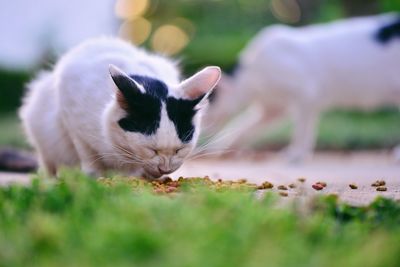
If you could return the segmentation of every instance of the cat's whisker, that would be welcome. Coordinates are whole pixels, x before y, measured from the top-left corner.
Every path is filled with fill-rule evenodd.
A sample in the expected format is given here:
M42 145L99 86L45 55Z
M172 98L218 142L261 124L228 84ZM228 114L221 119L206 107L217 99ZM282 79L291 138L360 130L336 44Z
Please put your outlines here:
M125 148L118 145L113 145L114 148L122 152L130 157L138 159L141 159L137 156L132 152Z
M205 143L207 144L219 141L220 140L227 137L228 136L232 135L236 132L226 129L224 129L220 131L216 134L212 135L211 134L209 138L206 138L209 140Z
M192 135L193 135L193 134L195 130L194 127L193 129L186 133L186 134L183 139L183 140L187 140L187 138Z
M140 158L127 149L121 146L116 144L112 144L112 147L121 153L117 153L107 152L102 154L111 157L120 157L122 152L123 155L121 156L125 156L128 159L135 162L136 163L143 163L144 161L144 160ZM96 139L102 139L100 138L89 134L90 137ZM99 160L101 159L96 159Z
M136 156L133 154L134 153L125 148L121 146L117 145L113 145L114 147L115 148L122 151L128 155L132 156Z
M115 148L121 152L122 152L122 156L123 155L128 159L134 161L138 163L143 163L145 162L144 159L141 158L135 155L131 152L125 149L118 146L115 146Z
M238 150L234 149L225 149L223 150L213 151L201 153L199 153L191 155L188 156L187 159L192 160L203 157L209 156L220 155L224 153L232 152L236 152Z
M106 159L109 158L113 159L117 159L121 160L120 158L122 157L126 159L126 163L133 164L141 164L143 163L133 159L127 155L120 154L116 153L104 153L103 155L99 155L93 158L95 159L89 163L92 164L93 164L100 160Z
M218 145L218 141L219 142L225 138L229 137L231 135L235 134L234 132L226 130L222 130L224 131L221 131L215 135L206 142L200 146L196 147L193 153L191 154L197 154L202 152L206 150L210 150L211 147L215 145ZM221 150L225 150L229 148L222 148L217 146L216 149Z

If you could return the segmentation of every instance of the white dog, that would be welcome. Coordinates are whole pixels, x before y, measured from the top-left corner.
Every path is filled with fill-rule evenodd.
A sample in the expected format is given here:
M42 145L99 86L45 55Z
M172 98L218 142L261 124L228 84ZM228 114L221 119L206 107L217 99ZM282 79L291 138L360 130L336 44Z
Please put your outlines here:
M290 161L299 161L310 155L315 145L316 127L321 111L335 107L368 110L388 105L400 105L400 16L393 14L384 15L347 19L325 24L296 28L278 25L265 28L255 37L241 53L238 67L232 76L225 76L216 90L214 100L206 117L210 123L215 122L213 130L223 125L231 115L246 108L248 109L226 125L225 132L231 132L218 144L218 148L239 147L262 127L264 128L287 111L291 112L294 125L294 131L290 145L286 151Z

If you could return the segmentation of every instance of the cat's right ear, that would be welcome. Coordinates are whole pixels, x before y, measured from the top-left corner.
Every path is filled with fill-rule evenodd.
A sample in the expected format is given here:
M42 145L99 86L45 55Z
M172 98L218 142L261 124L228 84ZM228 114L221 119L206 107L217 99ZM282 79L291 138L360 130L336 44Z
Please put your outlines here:
M145 93L145 89L128 75L120 69L114 65L110 64L109 67L109 71L112 78L115 84L120 91L126 96L130 95L132 92L136 93L140 93L144 94Z
M109 67L109 71L112 79L117 88L116 93L116 99L121 108L126 109L128 108L127 99L134 99L139 94L144 94L145 92L144 88L120 69L114 65L110 64Z

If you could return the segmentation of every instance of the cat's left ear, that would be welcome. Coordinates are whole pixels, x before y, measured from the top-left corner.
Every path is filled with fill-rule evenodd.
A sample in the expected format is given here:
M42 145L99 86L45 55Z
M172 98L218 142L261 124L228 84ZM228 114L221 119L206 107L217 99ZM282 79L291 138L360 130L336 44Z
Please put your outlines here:
M221 77L221 72L220 68L215 66L210 66L212 67L207 67L195 74L191 77L183 81L180 85L184 98L192 100L198 100L198 107L203 105L202 104L208 101L207 99L217 84Z

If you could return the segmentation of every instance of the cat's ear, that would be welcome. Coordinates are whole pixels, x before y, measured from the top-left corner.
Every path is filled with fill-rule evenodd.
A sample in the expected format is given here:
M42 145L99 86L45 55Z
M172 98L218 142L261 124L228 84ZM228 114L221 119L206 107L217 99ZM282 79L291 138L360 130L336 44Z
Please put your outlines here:
M196 100L198 103L197 107L201 106L202 103L205 103L208 97L220 79L221 75L221 71L219 67L214 66L210 67L207 67L195 74L191 77L183 81L180 85L181 90L184 97L191 100Z
M140 93L144 94L145 93L145 89L133 79L128 75L120 69L114 65L110 64L109 67L109 71L112 78L114 82L117 87L122 93L123 95L127 97L133 93Z
M133 79L128 75L120 69L114 65L110 64L109 67L109 71L112 79L117 88L116 93L116 99L120 107L124 109L128 109L128 103L127 99L134 99L139 94L145 94L145 89Z

